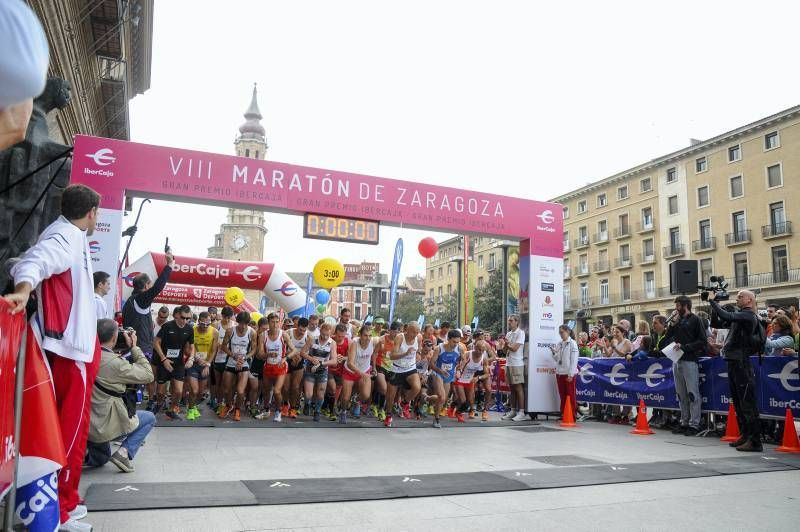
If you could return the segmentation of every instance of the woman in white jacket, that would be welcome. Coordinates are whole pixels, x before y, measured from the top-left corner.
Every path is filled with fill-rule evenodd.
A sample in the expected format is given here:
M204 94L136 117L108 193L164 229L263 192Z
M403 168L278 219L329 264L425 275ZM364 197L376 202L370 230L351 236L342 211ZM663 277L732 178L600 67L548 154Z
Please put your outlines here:
M561 325L559 328L560 342L551 346L552 355L557 364L556 371L556 376L557 386L560 397L560 410L563 416L567 397L570 398L573 415L577 416L576 391L576 386L575 377L578 371L577 366L579 353L577 344L573 338L572 330L566 325Z

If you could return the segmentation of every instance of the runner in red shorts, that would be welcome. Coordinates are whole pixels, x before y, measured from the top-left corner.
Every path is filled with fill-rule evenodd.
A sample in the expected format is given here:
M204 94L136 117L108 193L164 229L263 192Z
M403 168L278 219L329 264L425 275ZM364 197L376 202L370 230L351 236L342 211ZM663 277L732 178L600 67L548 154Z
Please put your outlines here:
M344 383L343 374L344 364L347 359L350 341L347 336L347 326L339 322L335 328L333 338L336 344L336 353L338 364L329 368L329 373L331 377L328 381L328 389L334 399L334 405L338 405L338 413L334 419L331 415L332 420L337 420L341 423L346 422L346 418L343 422L342 412L346 411L349 407L350 399L350 395L345 396L342 392L342 388ZM336 406L333 406L332 413L336 410Z
M281 407L283 403L282 392L284 380L288 371L288 366L285 359L287 348L291 343L288 333L279 328L280 319L276 314L270 313L267 317L268 329L259 336L258 345L258 356L265 361L263 372L263 391L265 399L269 400L271 391L275 407L273 421L279 423L282 419Z
M475 390L476 384L488 378L490 374L489 372L488 359L485 352L474 348L462 364L455 382L455 394L459 407L457 415L458 422L464 423L464 413L474 408ZM483 372L479 376L477 372Z
M371 376L374 369L373 362L376 344L380 340L371 337L370 327L365 325L359 329L358 338L350 343L347 357L342 374L343 378L341 397L347 398L351 397L354 383L358 383L359 398L354 409L354 417L360 417L362 409L366 411L371 392ZM341 411L339 417L339 422L343 424L347 422L347 402Z

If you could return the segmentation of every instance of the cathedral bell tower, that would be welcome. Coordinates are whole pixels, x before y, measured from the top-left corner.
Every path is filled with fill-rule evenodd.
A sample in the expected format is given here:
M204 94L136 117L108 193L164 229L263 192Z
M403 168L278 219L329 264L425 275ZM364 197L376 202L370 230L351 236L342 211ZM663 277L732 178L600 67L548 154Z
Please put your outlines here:
M261 262L264 255L264 242L267 231L264 225L264 211L232 208L228 210L226 223L222 224L219 233L215 235L214 246L208 248L208 258ZM244 114L245 122L239 128L239 134L234 143L237 156L265 160L268 147L264 128L261 123L262 116L258 106L256 85L254 85L251 102ZM252 290L245 290L247 299L257 307L262 293Z

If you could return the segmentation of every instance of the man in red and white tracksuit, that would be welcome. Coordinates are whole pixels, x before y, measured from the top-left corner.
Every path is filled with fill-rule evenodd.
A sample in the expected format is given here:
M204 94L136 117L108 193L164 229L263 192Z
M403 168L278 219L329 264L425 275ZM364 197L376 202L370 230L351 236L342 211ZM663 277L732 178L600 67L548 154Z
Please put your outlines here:
M62 525L69 522L68 530L91 530L91 525L76 522L86 515L86 508L79 504L78 490L88 433L92 390L100 358L100 350L97 338L97 321L94 304L93 274L87 238L95 229L100 197L94 190L82 185L70 185L63 193L61 207L62 215L45 229L34 246L28 249L11 271L15 285L15 292L4 297L12 306L12 314L24 310L31 292L35 289L38 307L31 324L39 329L44 349L50 364L67 463L60 471L58 491Z

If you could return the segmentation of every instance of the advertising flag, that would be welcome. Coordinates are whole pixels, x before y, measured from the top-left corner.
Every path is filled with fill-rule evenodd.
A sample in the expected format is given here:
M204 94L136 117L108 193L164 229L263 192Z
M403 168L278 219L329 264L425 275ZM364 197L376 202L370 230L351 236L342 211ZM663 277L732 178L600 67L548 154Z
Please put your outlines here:
M392 274L391 280L390 293L389 323L394 322L394 313L397 295L397 288L400 271L403 255L403 242L402 238L398 238L395 250Z

